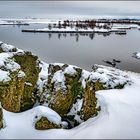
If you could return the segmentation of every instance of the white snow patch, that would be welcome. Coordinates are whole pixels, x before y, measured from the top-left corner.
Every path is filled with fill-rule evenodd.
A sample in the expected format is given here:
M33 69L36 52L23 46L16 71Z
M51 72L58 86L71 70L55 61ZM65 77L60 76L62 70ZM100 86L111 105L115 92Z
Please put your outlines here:
M59 71L55 72L51 82L53 83L54 81L55 85L54 85L57 91L58 89L59 91L60 85L61 83L61 87L64 89L66 89L65 82L65 77L63 72L62 71L62 70Z
M65 81L65 79L64 75L62 71L59 71L55 72L55 73L53 77L51 82L54 83L52 82L57 82L57 83Z
M13 55L11 53L7 53L3 52L5 53L0 53L0 80L1 82L5 82L10 80L12 79L8 76L10 76L10 72L17 71L15 70L20 69L20 65L15 62L14 61L12 58Z
M25 77L25 73L24 72L20 70L18 74L18 76L19 78L24 77Z
M61 118L56 112L49 108L44 106L38 106L34 108L33 107L33 112L34 120L35 122L41 118L42 117L46 117L49 121L58 125L61 124Z
M82 70L81 79L80 79L82 83L82 86L85 90L86 86L86 81L91 73L85 70Z
M9 53L7 53L3 52L5 53L0 53L0 67L5 67L6 70L15 71L15 70L20 69L20 65L15 62L14 61L12 58L13 54Z
M42 61L40 61L39 66L41 69L40 74L39 72L39 77L37 83L38 90L41 92L43 91L43 86L46 81L47 83L48 77L48 69L49 65L46 63Z
M29 86L34 86L29 82L25 82L25 84Z
M66 73L72 75L76 73L76 71L73 66L69 65L69 66L65 68L64 73Z
M10 52L14 49L16 49L13 45L9 45L4 43L2 43L0 47L5 51L3 52Z
M83 102L83 99L77 99L76 103L74 104L73 105L69 113L67 114L70 115L75 115L74 119L78 121L80 123L84 122L82 121L84 120L81 120L80 116L76 113L81 110Z
M9 76L9 72L4 71L0 69L0 82L6 82L11 80L11 78Z

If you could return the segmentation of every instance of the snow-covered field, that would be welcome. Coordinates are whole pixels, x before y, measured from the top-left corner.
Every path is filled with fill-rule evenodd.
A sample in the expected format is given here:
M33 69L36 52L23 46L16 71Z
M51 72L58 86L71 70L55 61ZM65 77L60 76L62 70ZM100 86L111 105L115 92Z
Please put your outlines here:
M51 19L38 19L34 18L36 19L32 18L29 18L25 19L27 18L19 19L5 19L7 18L4 19L0 18L0 25L15 25L24 24L22 25L27 24L44 24L53 23L51 24L56 23L58 23L59 20Z

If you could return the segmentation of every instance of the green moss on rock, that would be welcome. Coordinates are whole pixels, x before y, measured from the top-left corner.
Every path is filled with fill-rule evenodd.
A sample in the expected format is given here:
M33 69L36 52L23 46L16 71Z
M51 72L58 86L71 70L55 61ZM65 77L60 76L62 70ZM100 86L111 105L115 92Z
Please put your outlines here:
M4 82L0 82L0 100L4 109L5 109L12 112L19 112L32 108L36 101L36 99L34 95L35 93L36 87L36 83L38 79L39 71L40 73L39 67L37 61L38 57L33 55L29 52L25 52L25 53L18 54L16 53L13 57L14 61L19 64L21 68L13 72L10 72L10 76L11 80L7 82L3 83ZM23 76L19 77L19 71L23 71L25 75L26 76Z
M86 85L86 87L84 93L84 98L82 110L82 114L81 118L85 121L90 118L90 117L95 116L98 114L98 110L96 106L97 106L97 98L95 96L95 90L93 88L95 87L92 85L96 84L91 82L92 81L88 81Z
M32 108L32 107L34 104L36 100L33 95L33 94L35 91L36 81L37 83L39 73L40 71L37 61L38 59L38 57L33 55L29 52L25 52L24 54L20 55L15 55L14 58L17 63L21 66L21 70L25 73L26 77L25 78L25 82L23 94L21 103L21 107L20 110L22 111L26 110L30 108Z
M105 89L103 85L103 83L102 83L98 80L94 82L96 83L93 84L93 89L96 91Z
M56 92L54 96L53 95L54 100L52 100L52 101L49 105L49 107L56 111L60 116L65 116L69 111L73 103L73 94L69 93L71 92L65 94L61 92L63 91L60 90Z
M42 118L38 120L35 124L35 128L38 130L44 130L56 128L60 128L63 126L55 124L51 122L45 117L40 117Z
M56 111L58 113L62 116L65 116L70 110L78 95L83 93L83 89L80 81L82 69L78 68L75 68L76 72L77 73L71 74L64 73L65 81L64 80L66 88L65 90L61 87L61 83L58 91L54 87L55 83L53 81L53 83L51 82L54 75L59 69L60 71L60 67L57 67L57 70L56 67L57 66L50 65L49 72L48 84L47 85L49 89L52 99L49 105L49 107ZM67 65L64 65L62 66L63 72L65 68L68 67Z
M0 100L3 107L5 109L12 112L20 112L21 102L23 94L25 81L24 77L18 77L18 73L17 71L12 73L11 72L10 78L11 76L11 81L10 81L6 83L2 83L1 81L0 86Z

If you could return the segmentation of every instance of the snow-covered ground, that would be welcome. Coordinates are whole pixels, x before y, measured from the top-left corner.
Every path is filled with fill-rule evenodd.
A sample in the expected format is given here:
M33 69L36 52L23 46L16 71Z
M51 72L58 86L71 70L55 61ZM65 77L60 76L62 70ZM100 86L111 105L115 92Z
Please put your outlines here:
M0 25L20 25L18 24L22 25L23 24L24 25L25 24L29 25L27 24L47 24L52 23L50 24L57 23L58 23L59 20L51 19L38 19L34 18L36 19L32 18L29 18L25 19L27 18L19 19L5 19L7 18L4 19L0 18Z
M134 83L130 86L126 86L124 89L118 90L116 89L99 91L95 94L98 98L100 106L101 104L102 109L100 113L96 118L92 118L81 124L77 127L74 128L70 130L60 129L45 130L41 131L37 130L34 129L34 124L33 120L38 109L41 111L43 110L47 110L48 111L47 107L40 106L24 112L20 113L12 113L5 110L4 109L4 114L5 128L0 130L0 138L3 139L7 139L9 138L14 139L27 138L40 139L42 138L47 139L54 138L52 139L59 138L69 139L72 138L106 138L113 138L111 139L118 138L140 138L140 91L140 74L129 72L128 71L129 76L130 76ZM57 118L53 118L59 121L60 121L58 116Z
M140 119L140 101L139 103L140 97L140 92L139 94L140 86L140 76L139 74L129 73L134 82L133 86L127 87L123 88L125 89L119 90L115 90L99 91L96 93L100 103L102 107L102 110L99 116L95 119L90 119L86 122L82 124L81 125L81 130L79 125L79 133L74 134L73 138L103 138L107 139L109 138L113 139L120 138L126 138L126 139L130 138L134 139L135 138L140 138L140 125L139 127Z
M139 28L139 25L133 24L113 24L112 30L113 29L128 29L135 28Z

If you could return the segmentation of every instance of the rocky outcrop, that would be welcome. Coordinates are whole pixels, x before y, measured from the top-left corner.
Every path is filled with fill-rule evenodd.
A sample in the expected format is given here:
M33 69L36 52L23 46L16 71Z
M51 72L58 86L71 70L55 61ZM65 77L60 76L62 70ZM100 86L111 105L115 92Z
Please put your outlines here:
M38 57L33 55L29 52L25 52L21 50L16 49L15 50L13 46L7 46L9 45L3 43L0 48L2 50L0 54L1 60L0 66L1 68L1 72L6 73L5 78L0 80L0 100L4 109L5 109L12 112L19 112L32 108L36 101L35 96L34 98L34 93L36 89L36 83L38 78L39 72L38 61ZM6 81L4 80L7 76L7 80Z
M5 109L12 112L20 112L21 106L21 101L23 97L24 88L25 84L25 77L19 77L19 72L17 71L15 72L10 74L10 76L11 80L7 82L3 83L1 81L0 86L0 100L4 109Z
M29 52L25 52L14 47L0 42L0 90L0 102L2 103L2 107L7 110L13 112L19 112L27 110L33 107L35 103L40 105L45 105L57 112L61 116L62 120L66 120L68 124L68 128L74 127L86 120L97 115L101 108L97 105L96 91L101 90L118 88L121 89L127 84L131 83L131 81L126 73L120 70L103 66L98 65L94 65L92 72L86 71L78 67L66 64L57 64L59 63L47 64L38 60L38 57ZM59 128L63 126L50 121L45 114L39 119L37 121L34 128L43 130L44 129Z
M80 80L82 71L82 69L78 68L74 68L65 64L60 66L61 65L50 64L48 70L48 79L47 83L44 84L45 92L41 101L42 103L47 102L48 106L54 110L62 116L65 117L70 110L73 104L76 100L78 96L82 96L83 88L82 89L82 84Z
M95 95L95 91L100 90L102 90L102 88L98 87L96 89L97 82L93 83L90 81L89 80L86 84L86 88L84 90L83 105L81 111L82 109L82 114L81 116L84 121L85 121L90 118L90 117L95 116L98 114L99 108L97 106L97 99Z
M29 52L25 52L24 54L20 54L14 55L15 62L19 64L21 68L21 69L25 74L24 84L24 88L22 92L22 99L20 103L21 103L20 110L22 111L26 110L30 108L32 108L32 107L35 103L36 102L36 98L35 98L34 94L36 90L36 83L38 79L39 72L40 72L38 64L38 57L33 55Z
M39 103L48 106L54 110L59 114L61 115L62 119L66 120L69 124L69 128L71 128L88 119L97 115L100 110L100 106L97 106L97 104L96 91L101 90L116 88L120 88L120 89L124 87L124 85L128 84L130 81L127 75L124 74L118 70L112 69L110 70L104 67L97 65L95 65L93 70L92 72L88 72L79 68L75 66L71 66L66 64L49 64L47 67L48 71L45 71L48 73L45 79L42 78L46 76L41 77L41 75L39 78L42 83L43 87L41 94L39 94Z
M51 92L52 98L53 98L48 106L57 112L62 116L65 116L69 111L75 101L75 100L80 92L81 84L80 80L82 69L78 68L73 69L74 73L66 73L65 71L68 67L69 66L65 67L67 65L63 65L62 68L62 70L57 71L53 74L54 73L49 73L48 82L48 84L51 88L52 86ZM61 75L61 73L64 77L64 81L63 81L60 83L56 78L56 82L53 78L57 75L54 75L58 73ZM53 69L56 67L55 65Z

